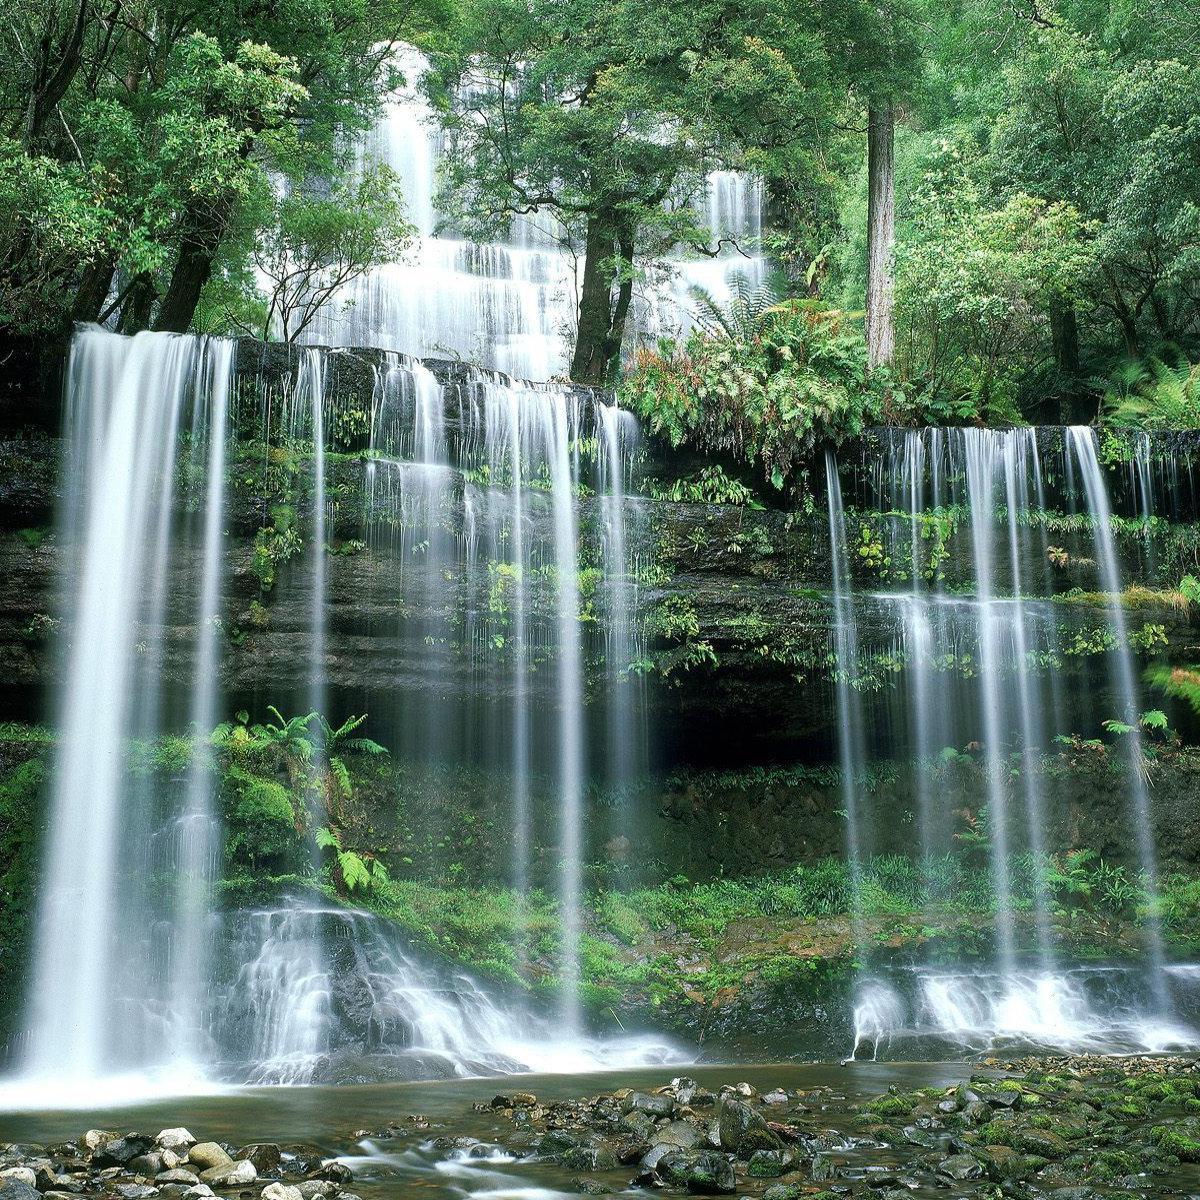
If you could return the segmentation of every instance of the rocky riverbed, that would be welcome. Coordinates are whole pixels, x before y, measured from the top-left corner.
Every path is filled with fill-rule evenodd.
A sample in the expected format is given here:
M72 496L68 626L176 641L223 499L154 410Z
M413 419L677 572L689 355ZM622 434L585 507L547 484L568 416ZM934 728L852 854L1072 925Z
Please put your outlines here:
M703 1082L684 1076L570 1098L539 1099L536 1092L471 1083L477 1101L431 1116L402 1111L377 1127L346 1131L332 1144L206 1141L177 1126L154 1134L91 1130L68 1144L0 1144L0 1200L69 1200L76 1196L253 1200L340 1200L416 1194L503 1198L644 1193L734 1195L764 1200L830 1200L854 1196L893 1200L915 1196L1010 1197L1014 1200L1092 1200L1120 1196L1200 1196L1200 1059L1078 1056L986 1061L958 1085L867 1093L838 1085L835 1073L816 1085L772 1087L759 1071L756 1085L699 1071Z

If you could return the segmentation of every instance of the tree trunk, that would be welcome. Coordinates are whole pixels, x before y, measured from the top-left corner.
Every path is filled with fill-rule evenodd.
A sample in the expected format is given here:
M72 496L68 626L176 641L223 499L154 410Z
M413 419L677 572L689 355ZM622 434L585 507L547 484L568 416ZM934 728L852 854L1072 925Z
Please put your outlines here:
M132 282L128 288L121 308L117 331L124 334L135 334L149 327L151 309L157 292L152 275L147 272L141 272Z
M612 322L611 282L615 234L612 218L606 214L595 214L588 217L585 245L585 257L579 304L576 338L570 373L572 381L602 387L607 375L608 347Z
M71 321L76 322L96 322L99 318L109 294L115 272L115 261L106 255L89 261L84 270L71 312Z
M49 43L49 33L41 50L41 61L37 76L32 85L25 111L23 135L26 147L31 148L39 141L47 121L65 95L81 65L84 39L87 27L88 9L87 0L76 0L75 10L71 25L59 47L55 51Z
M616 385L626 324L632 301L633 287L633 259L635 247L635 233L626 222L618 232L617 243L619 258L617 264L620 274L616 303L612 316L606 350L606 383L611 386Z
M1075 404L1079 394L1079 381L1081 373L1077 312L1073 304L1062 301L1053 301L1049 311L1054 358L1059 379L1058 395L1051 398L1055 408L1047 408L1042 415L1044 422L1054 424L1063 423L1065 417L1073 418Z
M224 204L214 210L209 204L189 210L185 217L184 231L177 260L166 292L159 307L153 326L156 331L183 333L189 329L203 289L211 276L213 263L227 224Z
M889 105L870 108L868 114L868 246L866 325L869 368L890 364L894 355L893 287L892 262L894 243L894 109Z

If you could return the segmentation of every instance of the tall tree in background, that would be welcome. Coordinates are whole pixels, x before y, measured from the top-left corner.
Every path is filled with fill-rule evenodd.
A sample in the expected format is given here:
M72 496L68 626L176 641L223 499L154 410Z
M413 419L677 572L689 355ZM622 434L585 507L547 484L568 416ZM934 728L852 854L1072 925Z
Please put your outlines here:
M887 102L869 107L868 113L868 244L866 318L868 366L874 368L890 364L895 351L893 257L895 242L895 172L894 161L895 109Z
M583 250L570 376L583 383L611 382L619 359L639 265L677 244L716 254L693 202L702 195L708 170L729 166L763 168L769 159L799 161L798 147L816 142L845 103L844 50L857 38L864 11L855 0L820 11L771 0L708 0L683 7L667 0L567 1L482 0L468 8L458 29L455 52L441 58L437 92L456 141L445 181L448 201L461 225L478 236L496 236L514 216L545 212L558 221L565 240Z

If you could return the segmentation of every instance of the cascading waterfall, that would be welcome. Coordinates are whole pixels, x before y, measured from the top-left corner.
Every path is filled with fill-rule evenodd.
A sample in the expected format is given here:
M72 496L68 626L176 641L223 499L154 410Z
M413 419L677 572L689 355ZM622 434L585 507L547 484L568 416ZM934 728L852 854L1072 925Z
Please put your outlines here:
M934 856L950 848L944 833L952 821L929 777L941 748L978 744L987 807L972 815L975 839L987 847L995 906L995 969L975 976L923 968L925 1018L888 981L867 978L861 988L856 1011L856 1049L874 1053L895 1034L963 1032L963 1046L980 1041L984 1010L993 1013L992 1039L1017 1038L1071 1044L1073 1028L1094 1041L1104 1020L1087 1007L1085 994L1066 987L1053 949L1046 867L1047 837L1041 756L1080 714L1067 718L1054 665L1062 655L1046 535L1034 530L1046 505L1046 481L1037 430L926 430L898 433L886 441L866 507L890 513L889 562L904 591L875 593L869 601L893 607L905 660L906 700L891 718L903 723L893 734L913 747L919 841L931 890ZM1107 489L1090 429L1074 428L1062 433L1061 496L1073 510L1080 505L1094 532L1100 589L1110 597L1106 612L1115 635L1109 674L1123 721L1136 728L1128 738L1129 824L1144 878L1153 885L1155 868L1148 793L1136 731L1138 703ZM1135 1022L1124 1009L1123 1025L1140 1030L1140 1046L1177 1044L1183 1036L1171 1023L1160 934L1150 921L1146 996L1154 1001ZM866 755L872 722L841 681L848 663L873 652L838 635L840 757L844 774ZM835 467L829 469L834 615L838 631L855 628L841 564L848 542ZM971 594L944 588L941 569L952 544L971 565ZM1019 914L1012 895L1017 868L1028 873L1030 919ZM973 989L972 1019L960 1021L951 998L957 987ZM853 820L847 837L853 859L858 836ZM858 810L858 824L873 817Z
M514 219L504 243L476 244L440 229L435 197L438 164L448 147L418 83L427 65L417 50L400 50L397 61L408 81L359 148L361 163L386 162L398 175L418 241L402 259L371 271L351 285L339 311L334 305L316 317L304 337L313 344L382 347L415 355L451 354L522 378L544 380L565 372L568 360L567 339L575 323L581 265L567 245L566 232L550 214L537 213ZM761 250L762 183L738 172L719 170L710 175L705 196L696 202L699 213L709 223L713 257L671 259L636 299L635 325L651 337L688 328L694 303L689 290L696 285L724 302L738 277L757 287L768 274Z
M76 335L68 365L65 428L71 482L60 533L73 554L66 657L46 861L28 1023L26 1074L60 1087L123 1072L194 1072L202 1046L196 1020L205 954L204 924L213 855L211 796L197 768L162 812L129 781L135 739L151 739L166 728L169 715L157 681L165 636L190 640L195 681L185 714L196 722L210 721L216 704L221 549L222 473L232 358L229 342L146 333L130 340L90 328ZM189 529L175 531L170 520L178 490L176 449L181 433L188 432L209 472L199 549L200 586L193 634L167 626L182 598L169 594L172 562L194 552ZM177 883L161 938L162 904L150 893L153 871L172 869Z

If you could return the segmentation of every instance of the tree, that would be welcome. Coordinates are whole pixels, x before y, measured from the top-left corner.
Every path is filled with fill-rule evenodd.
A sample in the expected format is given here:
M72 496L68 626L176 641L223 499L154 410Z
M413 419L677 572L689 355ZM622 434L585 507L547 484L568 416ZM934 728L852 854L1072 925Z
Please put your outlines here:
M821 12L766 0L709 0L683 8L666 0L616 2L481 0L464 15L452 51L440 56L432 91L446 114L454 141L445 190L456 221L476 236L493 235L517 215L550 212L560 223L565 242L583 248L571 376L582 383L610 382L618 362L640 264L676 244L715 254L693 202L703 192L707 171L719 166L766 168L811 143L845 94L838 87L844 50L853 38L860 9L854 2Z
M265 340L277 331L286 341L295 341L348 284L380 264L397 259L412 237L413 229L404 219L399 180L389 168L381 165L366 172L354 185L338 184L326 195L290 194L277 202L273 217L259 233L252 259L269 288L260 334Z
M869 107L868 114L868 241L866 320L868 363L871 369L890 364L895 348L893 313L894 280L892 266L895 238L894 152L895 110L889 103Z

